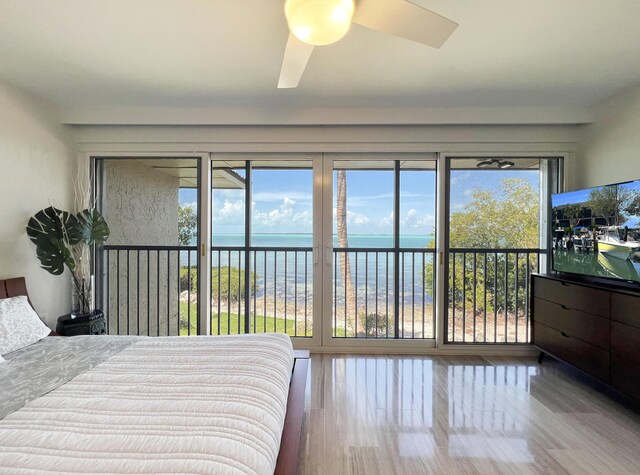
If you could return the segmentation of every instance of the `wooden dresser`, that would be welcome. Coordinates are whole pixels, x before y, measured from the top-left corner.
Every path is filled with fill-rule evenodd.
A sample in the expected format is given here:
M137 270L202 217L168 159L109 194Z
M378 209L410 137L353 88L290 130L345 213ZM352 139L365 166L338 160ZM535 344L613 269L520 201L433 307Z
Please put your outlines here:
M532 332L532 342L541 351L565 362L609 385L624 394L640 401L640 293L601 285L581 282L577 280L550 274L532 276L531 286Z

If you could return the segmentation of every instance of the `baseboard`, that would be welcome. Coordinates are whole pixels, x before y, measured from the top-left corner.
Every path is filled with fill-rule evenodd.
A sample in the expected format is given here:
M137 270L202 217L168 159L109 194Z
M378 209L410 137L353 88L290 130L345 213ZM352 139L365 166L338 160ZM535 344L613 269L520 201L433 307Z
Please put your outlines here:
M368 355L412 355L435 356L457 355L466 356L474 355L483 356L506 356L533 357L538 355L538 351L533 347L528 345L524 346L511 346L501 345L497 346L487 345L447 345L440 348L403 348L399 347L391 348L379 348L371 347L367 348L359 347L305 347L313 354L345 354Z

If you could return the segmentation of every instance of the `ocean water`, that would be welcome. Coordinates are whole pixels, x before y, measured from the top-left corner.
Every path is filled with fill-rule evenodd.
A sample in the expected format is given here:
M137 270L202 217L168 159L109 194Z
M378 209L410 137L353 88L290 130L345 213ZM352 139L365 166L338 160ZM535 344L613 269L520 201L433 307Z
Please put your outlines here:
M314 260L311 250L313 237L309 234L253 234L251 243L256 249L251 255L250 271L255 274L256 298L264 296L292 300L296 294L302 300L305 290L310 297L312 293ZM349 248L364 248L372 251L348 254L351 270L352 280L357 291L359 304L384 300L393 302L394 292L393 276L394 272L393 235L349 235ZM420 252L420 250L434 247L434 235L401 235L400 246L411 251L402 252L399 259L400 275L401 301L406 304L431 303L431 299L426 293L431 290L434 282L428 282L423 268L433 262L433 252ZM214 235L212 258L213 271L227 266L245 268L245 252L233 248L244 246L244 235L238 234ZM335 255L328 256L333 262L334 302L339 306L344 303L344 271ZM304 248L296 251L276 252L268 249L275 247ZM337 237L334 237L334 246L338 247ZM186 252L182 260L186 262ZM196 259L193 253L192 262Z
M312 247L312 234L275 233L271 234L265 233L263 234L253 234L251 245L258 247ZM384 248L393 248L393 235L349 235L348 240L349 247ZM434 240L434 234L427 235L401 235L400 240L400 246L407 248L423 248L433 246ZM213 239L213 246L244 246L245 234L214 234ZM338 247L338 238L334 234L333 243L334 247Z

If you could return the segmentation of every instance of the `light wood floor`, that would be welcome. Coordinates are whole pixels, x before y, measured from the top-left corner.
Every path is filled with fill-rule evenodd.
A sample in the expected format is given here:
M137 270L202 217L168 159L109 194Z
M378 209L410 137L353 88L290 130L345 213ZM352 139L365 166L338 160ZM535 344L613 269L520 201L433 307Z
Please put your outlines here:
M488 473L523 474L530 473L577 474L600 473L610 475L640 473L640 417L563 368L559 363L547 358L541 367L533 358L430 357L395 357L312 355L307 393L300 468L302 474L337 474Z

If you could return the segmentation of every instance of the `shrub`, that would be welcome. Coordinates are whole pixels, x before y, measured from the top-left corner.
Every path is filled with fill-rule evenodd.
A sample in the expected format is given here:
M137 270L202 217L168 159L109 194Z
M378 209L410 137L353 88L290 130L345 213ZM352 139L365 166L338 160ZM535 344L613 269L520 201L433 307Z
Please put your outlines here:
M211 282L212 284L212 293L217 299L218 291L218 285L220 285L220 293L221 299L227 297L234 301L245 297L245 289L244 285L245 271L237 269L239 268L225 266L220 268L219 273L217 268L213 269ZM254 278L255 274L252 272L250 275L250 292L252 295L255 291Z
M366 332L368 336L381 336L386 334L387 326L387 317L388 316L374 313L370 313L365 316L364 312L359 316L359 320L364 318Z
M220 268L213 268L211 280L212 290L212 296L217 298L218 292L218 286L220 286L220 295L221 299L228 298L234 301L244 297L245 293L244 283L245 275L245 271L234 267L225 266ZM191 282L191 291L196 293L198 287L197 276L197 272L195 268L188 269L187 267L180 268L180 287L181 291L186 291L189 287L189 279ZM250 275L250 290L251 294L255 293L256 289L254 282L255 275L252 271Z
M197 272L195 268L190 269L186 267L181 267L180 272L180 290L184 291L188 290L189 286L189 276L191 283L191 292L197 292Z

